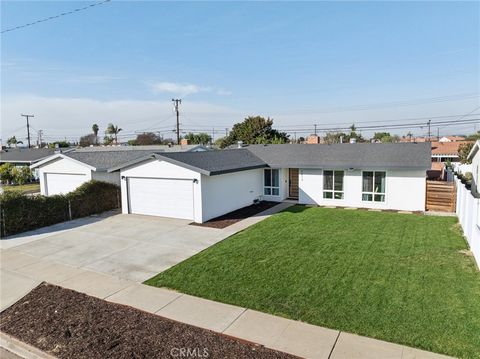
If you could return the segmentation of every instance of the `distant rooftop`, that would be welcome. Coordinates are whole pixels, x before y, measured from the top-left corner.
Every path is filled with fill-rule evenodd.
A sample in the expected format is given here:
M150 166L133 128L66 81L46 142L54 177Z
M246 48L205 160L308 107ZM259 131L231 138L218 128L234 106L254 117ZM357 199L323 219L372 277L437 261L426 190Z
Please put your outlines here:
M186 151L190 151L197 148L207 148L202 145L144 145L142 146L101 146L83 147L75 149L75 152L100 152L105 151L109 152L118 151L140 151L163 152L171 152Z
M32 164L37 162L53 154L55 150L42 148L43 149L29 148L8 148L0 151L0 163L4 163L8 162L13 163L19 163Z

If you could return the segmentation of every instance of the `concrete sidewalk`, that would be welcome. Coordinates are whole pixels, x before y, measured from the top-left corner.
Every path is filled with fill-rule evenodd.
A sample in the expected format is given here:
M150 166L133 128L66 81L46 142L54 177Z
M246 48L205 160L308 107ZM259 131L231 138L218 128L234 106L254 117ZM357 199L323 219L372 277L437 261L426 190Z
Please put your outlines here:
M408 347L299 322L232 305L216 302L161 288L152 287L103 274L70 267L59 267L59 271L66 270L62 275L58 273L50 278L49 282L105 300L126 305L167 318L259 344L305 358L322 358L326 359L353 358L432 359L449 358L445 356ZM16 284L26 282L34 286L39 283L33 274L21 274L2 269L3 276L6 272ZM28 285L22 288L22 293L26 295Z

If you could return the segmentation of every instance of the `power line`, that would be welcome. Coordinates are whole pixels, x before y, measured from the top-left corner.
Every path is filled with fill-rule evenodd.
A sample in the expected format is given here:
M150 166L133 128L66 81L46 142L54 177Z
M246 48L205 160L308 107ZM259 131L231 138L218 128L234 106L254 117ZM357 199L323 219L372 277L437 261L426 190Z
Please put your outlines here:
M28 23L3 30L0 33L2 34L8 32L14 31L19 29L35 25L44 22L48 21L65 16L73 14L77 12L83 11L99 5L101 5L111 1L112 0L102 0L104 1L97 2L81 8L77 8L73 10L45 18Z

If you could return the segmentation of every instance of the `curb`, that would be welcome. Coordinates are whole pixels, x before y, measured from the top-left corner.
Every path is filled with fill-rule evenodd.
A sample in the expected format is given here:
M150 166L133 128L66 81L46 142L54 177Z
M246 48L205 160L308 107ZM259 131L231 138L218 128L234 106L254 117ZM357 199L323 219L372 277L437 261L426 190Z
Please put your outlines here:
M29 359L55 359L55 357L48 354L30 345L20 341L17 339L3 332L0 332L0 346L6 350L22 358Z

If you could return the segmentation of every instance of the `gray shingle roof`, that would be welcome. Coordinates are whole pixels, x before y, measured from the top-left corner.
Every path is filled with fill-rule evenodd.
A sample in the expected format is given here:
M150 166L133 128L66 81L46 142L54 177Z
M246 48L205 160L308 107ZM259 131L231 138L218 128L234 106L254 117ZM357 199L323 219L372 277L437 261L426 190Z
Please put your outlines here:
M137 146L105 146L89 147L79 148L75 149L75 152L102 152L125 151L139 151L164 152L176 152L191 151L200 148L207 149L205 146L201 145L142 145Z
M165 153L157 153L154 157L173 163L181 165L206 175L214 175L253 169L267 167L266 163L254 155L249 151L245 149L237 149L233 150L224 150L199 152Z
M152 156L182 166L207 175L214 175L264 167L287 168L319 168L346 169L350 168L359 169L418 169L427 170L431 165L431 150L430 143L397 143L393 144L319 144L315 145L305 144L254 145L243 148L216 151L198 152L156 153ZM143 158L137 158L109 169L112 171L138 163L151 157L147 155Z
M148 150L133 150L129 151L75 151L63 154L81 162L89 165L93 167L98 171L102 171L146 156L153 154L154 151Z
M41 160L53 154L55 150L53 149L40 149L18 148L13 148L0 151L0 162L25 163L32 164Z
M345 144L298 144L276 145L251 145L246 148L271 167L310 168L367 168L392 169L396 168L427 169L431 167L431 144L427 143L407 143L375 144L367 143Z

